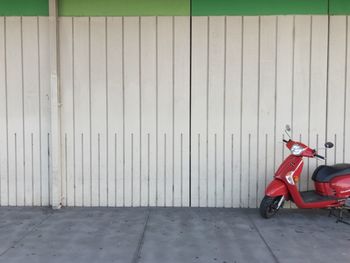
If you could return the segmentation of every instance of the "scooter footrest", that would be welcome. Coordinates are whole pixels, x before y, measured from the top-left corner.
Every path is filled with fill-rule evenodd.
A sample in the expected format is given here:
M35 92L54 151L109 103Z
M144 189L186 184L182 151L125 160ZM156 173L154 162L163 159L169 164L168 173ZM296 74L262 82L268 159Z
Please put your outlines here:
M334 200L338 200L334 197L324 196L318 194L314 191L303 191L305 192L300 192L301 196L305 203L319 202L321 201Z

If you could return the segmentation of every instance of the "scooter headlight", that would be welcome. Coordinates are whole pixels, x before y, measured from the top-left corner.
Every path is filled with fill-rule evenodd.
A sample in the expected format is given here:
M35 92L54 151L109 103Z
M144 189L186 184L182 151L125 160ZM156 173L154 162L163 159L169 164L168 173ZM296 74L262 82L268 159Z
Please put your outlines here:
M291 150L290 148L292 154L295 155L299 156L305 149L306 148L304 148L298 144L294 144L291 148Z

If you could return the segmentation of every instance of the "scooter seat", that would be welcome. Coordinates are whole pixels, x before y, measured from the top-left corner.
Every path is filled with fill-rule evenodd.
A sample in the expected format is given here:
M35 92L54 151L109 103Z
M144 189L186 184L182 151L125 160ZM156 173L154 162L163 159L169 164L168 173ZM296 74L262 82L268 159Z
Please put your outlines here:
M314 172L312 176L312 180L319 182L328 182L332 180L332 179L336 177L350 174L350 164L349 164L343 163L345 164L337 164L330 166L322 165L317 168Z

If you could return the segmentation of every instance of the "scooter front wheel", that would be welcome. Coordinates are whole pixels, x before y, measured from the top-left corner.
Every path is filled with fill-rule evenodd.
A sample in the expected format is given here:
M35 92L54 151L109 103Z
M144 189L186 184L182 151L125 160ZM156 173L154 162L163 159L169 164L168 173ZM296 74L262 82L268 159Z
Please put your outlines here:
M261 202L260 207L260 212L261 216L267 219L273 217L278 211L278 204L282 196L274 197L265 196Z

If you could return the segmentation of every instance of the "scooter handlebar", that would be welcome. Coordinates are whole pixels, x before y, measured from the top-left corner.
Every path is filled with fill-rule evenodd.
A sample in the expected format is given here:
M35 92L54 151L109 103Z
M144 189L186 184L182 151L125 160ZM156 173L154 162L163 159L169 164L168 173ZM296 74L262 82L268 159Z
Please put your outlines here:
M284 143L288 143L288 141L284 139L283 140Z
M322 155L315 154L315 157L319 158L323 160L325 160L325 157L321 156Z

